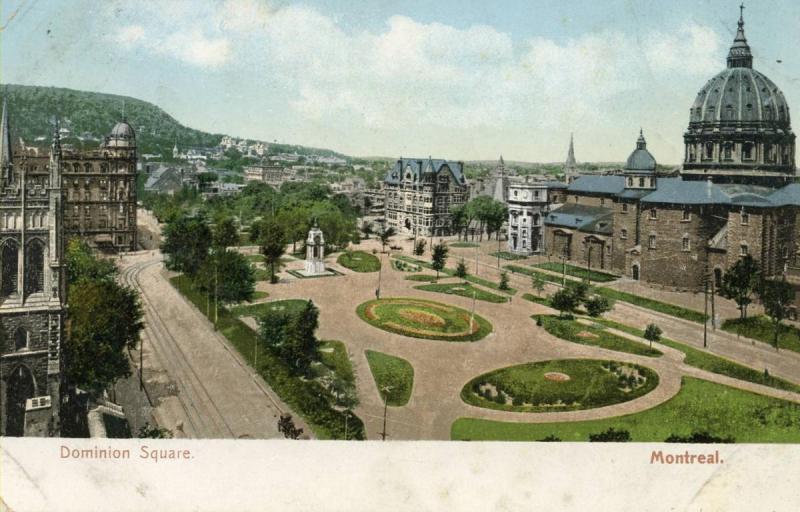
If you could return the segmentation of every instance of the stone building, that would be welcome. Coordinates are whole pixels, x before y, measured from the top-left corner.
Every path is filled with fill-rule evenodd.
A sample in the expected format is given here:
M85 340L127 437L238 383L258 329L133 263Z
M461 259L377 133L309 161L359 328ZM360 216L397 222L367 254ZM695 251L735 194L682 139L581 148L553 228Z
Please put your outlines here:
M0 320L5 336L5 345L0 356L0 396L3 400L0 415L0 436L57 436L60 432L59 414L62 390L61 345L64 320L65 283L61 215L63 209L62 160L58 128L54 132L51 154L44 164L39 158L13 154L6 111L4 103L0 133Z
M785 276L799 282L800 190L794 165L794 138L789 120L789 108L777 86L752 68L752 57L744 35L744 22L740 17L738 30L727 60L728 68L709 82L698 95L690 113L689 127L684 138L686 147L684 167L677 178L659 174L642 132L622 172L607 176L580 176L566 187L564 205L548 214L544 223L547 254L675 289L700 290L708 277L718 288L726 271L742 256L750 255L758 261L765 277Z
M65 198L63 224L66 237L80 236L93 246L108 252L131 251L137 249L136 145L135 134L131 126L124 120L115 125L98 149L86 151L64 151L62 159L63 187ZM48 157L26 157L25 164L31 170L48 168Z
M464 163L429 158L427 159L408 159L400 158L388 172L384 181L386 223L399 233L408 235L429 236L444 236L452 234L451 208L466 203L468 195L468 186L464 173Z
M525 256L542 253L544 249L544 223L543 219L548 209L548 184L531 182L526 180L522 182L513 182L508 185L508 197L507 202L509 211L508 228L508 247L511 252Z

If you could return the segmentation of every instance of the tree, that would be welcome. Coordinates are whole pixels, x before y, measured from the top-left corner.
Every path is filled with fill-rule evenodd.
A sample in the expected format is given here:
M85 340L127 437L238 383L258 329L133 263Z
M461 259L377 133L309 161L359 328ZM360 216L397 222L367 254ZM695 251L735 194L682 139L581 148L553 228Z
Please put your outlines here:
M483 212L487 233L487 238L490 238L492 233L495 233L498 240L500 235L500 230L503 224L508 218L508 209L505 203L493 199L492 202L487 204L485 209Z
M270 268L270 281L273 283L277 282L275 271L275 266L279 261L285 250L285 232L282 225L273 217L268 217L260 222L258 227L260 252L265 257L265 262Z
M458 239L461 240L463 231L466 229L468 222L468 217L466 209L466 204L453 205L450 210L451 226L454 231L458 234Z
M448 252L449 251L446 245L442 242L441 242L433 246L432 251L432 267L436 272L436 280L438 281L439 276L439 272L445 268Z
M365 239L369 239L369 236L373 233L372 224L372 223L366 220L364 220L361 226L361 230L364 235Z
M111 385L118 379L131 375L127 350L135 347L144 324L142 307L136 292L111 280L94 281L82 280L69 287L68 300L68 332L64 346L65 369L68 380L77 386L98 392Z
M655 324L651 323L646 328L644 332L644 338L650 342L650 346L652 349L652 342L659 342L661 338L662 332L661 328Z
M195 276L200 267L207 257L212 238L212 234L204 218L182 216L167 224L164 230L164 241L161 247L162 252L167 255L166 267L171 270L185 273L191 277Z
M213 231L213 246L223 250L231 246L237 246L239 242L238 230L232 217L226 217L217 223Z
M773 345L777 351L779 348L779 337L782 326L782 321L788 317L790 307L793 303L795 298L795 288L783 278L782 280L768 280L764 282L759 294L764 307L765 313L771 318L774 328L774 332Z
M418 239L415 244L414 249L414 254L418 256L420 256L424 254L425 248L428 242L424 239Z
M112 260L105 258L96 257L86 242L78 238L73 238L68 243L65 252L65 259L68 283L73 284L83 280L102 281L115 279L118 271L116 266Z
M752 301L752 295L756 291L760 277L760 269L758 264L749 254L738 260L724 275L720 292L723 297L734 300L738 305L740 312L740 319L747 319L747 307Z
M278 426L279 432L283 433L285 438L290 439L298 439L303 432L303 429L296 428L291 415L289 414L281 414L278 422Z
M584 302L584 306L590 317L597 317L611 310L614 303L604 296L597 295L587 299Z
M455 270L455 275L460 278L466 278L468 274L467 267L463 258L461 258Z
M576 295L569 289L565 288L556 292L551 298L551 304L553 308L559 311L562 317L566 314L570 314L574 312L580 301L576 300Z
M217 250L205 261L199 270L196 279L201 289L211 294L215 300L224 304L235 303L252 299L255 288L255 279L253 269L245 256L238 252Z
M384 225L381 230L378 236L381 242L382 248L382 252L385 252L385 246L389 241L396 233L394 227L387 227Z
M151 425L147 422L138 430L137 437L140 438L165 439L169 439L173 437L172 431L166 428L159 427Z
M500 278L498 289L505 291L509 290L510 289L509 284L509 280L508 273L506 272L502 272Z
M534 291L541 295L545 289L545 280L538 274L534 274L532 277L532 287Z
M319 310L310 299L298 314L291 316L286 324L284 334L285 339L282 351L284 358L297 373L307 374L313 361L318 360L318 345L315 336L315 331L318 325Z

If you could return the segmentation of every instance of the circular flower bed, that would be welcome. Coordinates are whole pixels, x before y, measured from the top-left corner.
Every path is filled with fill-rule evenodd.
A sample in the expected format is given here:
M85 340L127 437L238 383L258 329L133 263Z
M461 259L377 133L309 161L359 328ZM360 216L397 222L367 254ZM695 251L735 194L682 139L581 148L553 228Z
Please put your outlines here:
M465 402L479 407L520 412L551 412L590 409L625 402L645 395L656 387L659 379L655 371L636 364L611 361L580 359L566 359L523 364L495 370L472 379L462 388L461 396Z
M472 320L470 312L454 306L427 300L411 298L388 298L369 301L358 306L357 313L363 320L378 328L391 332L417 338L450 341L475 341L483 338L492 331L492 326L488 321L476 314Z

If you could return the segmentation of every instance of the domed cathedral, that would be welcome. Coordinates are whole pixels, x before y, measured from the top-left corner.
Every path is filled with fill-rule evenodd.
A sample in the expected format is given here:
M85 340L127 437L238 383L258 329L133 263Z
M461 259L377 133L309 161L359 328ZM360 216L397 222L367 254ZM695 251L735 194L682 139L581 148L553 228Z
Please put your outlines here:
M795 157L795 136L791 128L789 107L781 90L766 76L753 68L753 57L744 32L743 6L736 35L727 58L727 68L709 80L699 92L690 110L690 122L684 135L685 156L682 174L685 179L705 179L710 177L716 183L732 183L771 186L776 187L792 182L796 178Z
M0 357L0 436L58 436L60 431L59 413L61 401L61 342L63 333L65 277L63 263L64 240L62 234L61 218L63 206L62 169L63 164L58 127L54 129L52 146L49 158L33 157L24 152L12 152L8 119L4 102L0 134L0 250L0 323L3 341Z

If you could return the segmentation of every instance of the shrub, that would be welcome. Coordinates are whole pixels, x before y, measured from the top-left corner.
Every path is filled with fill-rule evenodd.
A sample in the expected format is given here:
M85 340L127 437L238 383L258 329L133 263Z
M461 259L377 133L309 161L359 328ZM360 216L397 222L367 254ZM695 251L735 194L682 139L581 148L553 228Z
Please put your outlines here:
M661 328L656 325L651 323L646 328L644 334L644 338L650 341L650 345L652 348L652 343L660 341L660 339L662 332Z
M552 434L551 434L543 438L538 440L537 442L561 442L562 440L558 437Z
M587 299L584 303L587 313L592 317L597 317L611 310L613 306L613 303L605 297L601 296L594 296L594 297Z
M500 277L499 288L501 290L509 290L509 278L507 272L503 272Z
M589 442L629 442L631 439L630 432L626 430L617 430L611 426L608 430L597 434L589 434Z
M735 439L729 436L724 438L712 435L705 431L703 432L695 432L688 436L682 436L674 434L670 435L664 442L669 443L704 443L709 444L713 443L726 444L734 443Z

